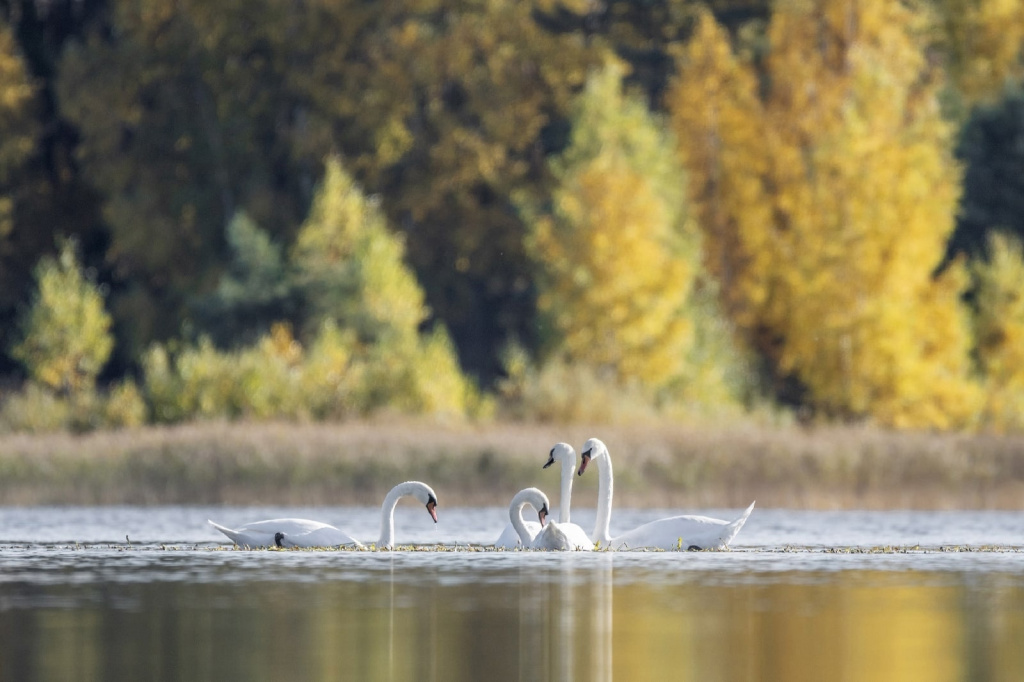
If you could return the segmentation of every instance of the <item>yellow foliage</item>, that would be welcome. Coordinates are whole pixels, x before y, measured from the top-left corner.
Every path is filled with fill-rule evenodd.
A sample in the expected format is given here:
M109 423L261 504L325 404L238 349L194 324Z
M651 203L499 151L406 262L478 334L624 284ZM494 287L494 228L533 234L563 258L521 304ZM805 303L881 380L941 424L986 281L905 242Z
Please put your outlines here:
M719 276L732 318L782 375L795 375L810 391L813 404L831 414L869 417L896 427L954 428L970 424L978 409L980 391L969 379L969 332L958 298L966 279L956 264L938 279L931 274L942 258L959 196L959 171L950 153L952 131L937 109L938 84L932 79L917 41L921 18L897 1L875 3L837 2L781 3L773 14L769 28L768 91L761 98L752 69L733 56L726 35L705 12L683 57L680 76L669 98L707 247L708 267Z
M669 144L643 103L621 95L621 68L611 65L591 78L577 108L572 146L553 164L560 183L553 193L551 213L536 218L527 249L541 268L538 306L551 322L555 347L570 360L598 368L610 368L621 383L636 380L652 388L662 387L685 374L688 353L693 343L693 327L687 309L698 261L696 229L683 212L683 174L667 152Z
M977 287L975 324L976 350L986 389L986 404L982 421L983 425L999 431L1024 429L1024 248L1019 239L995 232L989 240L989 261L974 264L973 271Z
M16 41L10 27L4 22L0 22L0 182L6 183L12 171L23 162L34 149L39 125L34 121L31 105L36 93L36 87L30 77L24 61L19 53Z
M22 318L22 340L12 348L12 355L24 364L32 378L53 389L68 392L90 389L113 350L113 337L110 331L111 319L104 306L103 297L95 286L83 277L72 243L65 243L57 260L46 256L35 269L37 291L32 306Z
M1024 74L1024 62L1021 57L1024 49L1024 4L1018 0L936 0L936 5L942 41L950 58L949 69L956 86L970 103L998 95L1008 81L1018 79Z

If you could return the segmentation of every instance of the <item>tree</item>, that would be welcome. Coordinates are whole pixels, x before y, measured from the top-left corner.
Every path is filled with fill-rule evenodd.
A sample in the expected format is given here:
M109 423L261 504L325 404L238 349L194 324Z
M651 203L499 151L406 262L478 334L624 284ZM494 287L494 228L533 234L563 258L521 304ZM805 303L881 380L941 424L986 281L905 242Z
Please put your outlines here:
M333 337L338 329L354 332L357 343L350 370L364 377L355 400L361 412L390 408L415 413L447 413L462 415L475 409L475 390L462 373L450 340L441 324L430 334L419 333L429 314L422 291L412 271L405 263L404 241L388 229L385 215L376 201L366 198L335 156L327 160L325 176L318 190L310 214L301 229L290 257L306 306L305 317L314 326L306 331L316 346L325 347L318 339L324 332Z
M778 4L769 25L765 80L759 83L751 67L733 56L727 36L708 14L701 15L692 43L685 50L669 105L691 181L692 197L707 243L707 265L718 278L732 319L771 367L777 381L793 378L808 391L807 402L825 413L848 417L869 417L892 426L952 428L972 423L981 395L970 379L968 324L958 300L967 278L957 262L936 275L952 225L961 177L950 152L952 128L941 116L937 100L942 83L921 51L923 17L896 1L864 3L848 2L791 2Z
M962 129L956 151L964 166L963 191L957 216L957 227L947 247L951 258L963 253L973 257L980 257L984 255L990 230L998 228L1024 239L1024 175L1020 171L1024 162L1024 89L1018 87L1007 90L999 101L976 107Z
M324 153L336 147L333 130L340 118L349 53L373 12L363 2L295 2L272 0L162 3L155 0L128 0L111 4L108 13L83 40L64 51L57 90L63 111L82 132L76 160L104 198L103 216L111 231L107 256L117 279L130 284L117 292L113 307L119 319L129 319L138 339L126 339L137 353L153 340L174 337L192 313L191 304L209 295L219 284L229 248L224 229L235 214L243 211L278 243L289 244L308 209Z
M623 67L612 63L592 75L575 106L571 142L563 154L551 160L552 172L557 181L549 211L535 215L527 250L537 265L538 305L550 328L549 353L598 370L608 369L622 385L637 382L656 392L671 386L695 399L708 396L710 385L693 382L700 370L692 364L697 340L696 328L709 322L695 302L695 289L701 273L699 231L687 212L684 174L673 151L675 142L641 99L622 94Z
M388 336L416 336L420 324L428 317L423 294L412 272L404 263L405 250L403 241L388 230L386 218L377 201L366 197L335 156L326 163L324 176L309 215L300 231L292 251L291 260L305 295L307 320L316 329L326 318L356 331L363 343L375 343Z
M20 54L10 27L0 20L0 311L10 310L23 295L22 282L34 259L27 262L21 241L27 241L20 232L15 232L15 206L19 188L20 172L34 151L40 131L34 115L36 87ZM5 335L0 330L0 342L7 342Z
M976 311L974 317L976 351L985 386L986 401L982 424L996 430L1018 430L1024 426L1024 246L1018 237L996 232L989 237L987 258L978 258L972 264L975 286Z
M73 393L92 389L96 378L109 357L113 347L113 339L110 333L111 319L104 307L103 297L96 287L83 276L78 264L73 243L67 241L62 247L58 259L44 258L35 269L38 291L21 321L22 338L12 350L12 355L24 364L32 379L63 393Z
M500 372L499 351L509 338L518 337L534 347L535 305L523 241L526 231L512 197L525 192L544 202L552 184L545 156L565 147L568 109L591 67L598 64L601 52L579 33L560 35L547 31L532 3L515 0L465 0L447 5L445 11L410 12L374 36L363 98L371 102L357 119L354 128L363 132L360 153L346 146L347 155L370 191L380 192L392 224L406 235L410 263L418 274L432 309L451 331L464 365L488 381Z
M938 27L937 41L945 56L951 79L967 105L997 97L1007 82L1017 80L1024 74L1024 62L1021 57L1024 46L1024 5L1016 0L933 0Z
M222 346L251 344L268 332L275 322L292 319L296 316L292 277L285 262L281 247L244 212L238 212L227 225L227 237L230 259L215 291L202 299L194 306L198 312L202 327Z

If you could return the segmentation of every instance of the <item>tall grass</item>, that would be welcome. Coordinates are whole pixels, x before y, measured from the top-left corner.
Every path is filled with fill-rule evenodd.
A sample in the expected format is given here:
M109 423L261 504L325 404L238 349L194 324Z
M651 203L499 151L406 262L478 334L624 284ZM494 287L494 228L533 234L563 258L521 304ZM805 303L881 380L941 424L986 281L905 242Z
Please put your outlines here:
M380 419L339 425L236 423L208 423L82 434L10 435L0 436L0 505L49 504L378 504L389 487L404 479L423 479L436 489L443 506L503 505L520 488L535 484L557 498L558 471L541 468L553 443L564 440L578 448L590 435L604 439L612 455L616 477L616 506L681 508L740 507L756 498L760 507L813 508L1020 508L1024 503L1024 437L896 433L868 428L840 427L813 428L745 426L728 429L672 426L602 427L497 424L474 426ZM597 473L589 473L574 480L574 505L596 505Z

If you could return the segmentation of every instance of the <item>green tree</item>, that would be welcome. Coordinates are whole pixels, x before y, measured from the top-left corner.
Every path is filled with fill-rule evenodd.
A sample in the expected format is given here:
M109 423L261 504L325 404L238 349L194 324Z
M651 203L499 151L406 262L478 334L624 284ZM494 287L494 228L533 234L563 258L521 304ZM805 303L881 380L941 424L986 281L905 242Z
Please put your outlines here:
M195 304L203 328L221 346L244 345L253 343L269 331L273 323L294 318L296 305L291 274L286 265L282 248L244 212L238 212L227 225L226 234L229 250L229 258L225 270L215 291Z
M386 217L376 201L367 198L335 156L326 162L326 172L306 221L302 226L290 257L306 307L306 319L316 327L306 332L308 336L338 329L352 330L361 346L352 358L364 380L356 400L362 412L388 407L410 412L445 412L461 415L474 408L475 390L463 375L448 335L439 324L432 334L420 334L420 328L430 314L413 271L406 265L404 241L388 229Z
M300 231L290 257L305 296L307 321L317 329L325 318L356 331L363 343L374 343L388 336L414 336L428 314L423 294L412 271L404 264L405 248L402 239L389 231L386 218L377 201L366 197L335 156L326 163L325 174L309 214Z
M29 74L10 27L0 19L0 314L12 308L23 295L23 282L35 259L30 259L27 264L23 242L30 241L27 229L15 232L15 208L22 168L35 150L40 131L35 116L36 87ZM6 325L0 325L0 344L8 341L2 328Z
M95 285L85 278L78 264L73 243L67 242L62 247L58 259L44 258L36 268L37 292L21 323L22 338L12 350L12 355L23 363L32 379L63 393L72 393L93 389L96 378L109 357L113 347L113 339L110 331L111 319L104 307L103 297Z
M191 302L204 299L218 287L231 245L225 241L225 226L238 211L246 214L278 243L289 244L309 205L324 153L335 146L334 128L343 120L342 103L352 45L374 11L363 2L315 0L306 4L274 0L163 3L156 0L128 0L109 4L109 12L81 42L68 47L61 62L57 91L63 112L82 132L76 160L104 198L103 216L110 229L108 256L117 277L131 284L120 290L112 306L119 320L130 320L134 337L124 339L136 353L155 339L173 338L192 312Z
M961 265L954 263L936 276L953 223L961 176L951 153L952 128L942 117L937 102L942 80L930 67L921 48L927 19L898 1L864 3L844 2L784 2L776 6L767 34L769 48L763 81L731 51L726 34L704 13L682 59L680 75L669 102L690 179L696 212L708 243L708 266L721 282L729 314L779 378L793 377L810 392L805 400L825 413L848 417L870 417L883 424L904 427L956 428L970 424L979 410L980 391L970 378L968 322L958 298L967 281Z
M951 256L963 253L973 256L982 256L986 248L989 231L996 228L1024 238L1024 173L1020 172L1024 163L1024 89L1017 87L1006 90L1003 97L997 101L975 107L961 131L956 153L964 166L963 191L957 216L957 225L948 247Z

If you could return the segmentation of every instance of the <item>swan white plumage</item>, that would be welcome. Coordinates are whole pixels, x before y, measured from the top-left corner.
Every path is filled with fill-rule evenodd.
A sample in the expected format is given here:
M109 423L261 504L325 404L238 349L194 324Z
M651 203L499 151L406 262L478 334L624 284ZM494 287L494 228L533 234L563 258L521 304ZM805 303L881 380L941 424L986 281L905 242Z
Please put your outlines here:
M571 516L570 511L573 479L576 472L576 451L567 443L559 442L550 450L548 462L542 468L547 468L557 462L561 463L560 486L559 527L574 545L574 549L585 550L594 550L594 544L584 529L577 524L571 522Z
M578 474L582 475L591 461L596 461L599 476L597 516L592 540L601 547L619 550L634 549L724 549L738 533L750 515L756 502L751 504L736 520L728 521L703 516L683 515L659 519L612 538L609 532L613 493L613 474L610 455L604 443L595 437L586 441L581 451L581 463Z
M595 547L584 529L570 521L570 512L572 481L576 471L576 453L572 446L565 443L558 443L549 453L549 458L542 468L547 468L557 461L561 463L561 493L558 528L559 532L566 535L573 549L590 551ZM495 543L495 547L508 549L523 546L520 537L511 521L506 526ZM531 521L523 521L532 538L542 531L542 525Z
M360 548L365 547L362 543L338 528L322 522L292 518L281 518L250 523L238 529L229 529L210 520L208 522L239 546L253 548L277 546L282 547L334 547L351 545ZM433 490L426 484L416 481L408 481L396 485L386 496L381 508L381 527L380 536L376 546L381 549L390 549L394 544L394 510L400 498L411 495L424 504L433 521L437 522L437 498Z
M528 488L521 491L514 496L509 507L509 515L511 524L517 532L522 547L528 549L551 550L568 550L575 549L574 545L560 528L559 524L550 521L545 524L545 520L548 514L548 498L543 492L536 488ZM538 510L538 514L540 530L533 534L527 527L522 515L523 509L527 504Z

